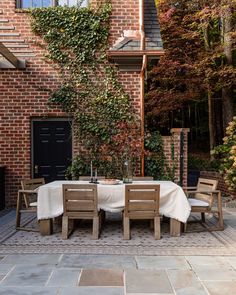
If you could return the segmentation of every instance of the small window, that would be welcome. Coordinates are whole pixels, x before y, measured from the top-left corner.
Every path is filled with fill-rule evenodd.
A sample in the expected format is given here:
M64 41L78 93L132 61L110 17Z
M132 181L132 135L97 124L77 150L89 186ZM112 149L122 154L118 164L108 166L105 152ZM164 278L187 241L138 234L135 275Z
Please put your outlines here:
M67 5L68 6L75 6L81 3L80 7L87 7L88 5L88 0L82 0L84 1L78 0L58 0L58 5L61 6Z
M49 7L53 6L53 0L20 0L22 1L18 1L18 3L17 7L20 8L34 8L45 7Z
M87 7L89 1L87 0L82 0L84 1L78 0L17 0L17 8L38 8L43 7L62 6L74 6L80 4L81 4L80 7Z

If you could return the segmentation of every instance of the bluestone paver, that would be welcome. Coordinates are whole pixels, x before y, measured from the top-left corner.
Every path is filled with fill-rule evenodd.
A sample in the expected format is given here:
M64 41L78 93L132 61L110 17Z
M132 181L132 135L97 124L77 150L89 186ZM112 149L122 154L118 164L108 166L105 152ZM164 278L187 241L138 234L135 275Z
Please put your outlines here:
M236 294L236 281L220 281L216 282L204 282L204 284L206 287L210 295L232 295Z
M136 258L138 269L190 269L189 265L186 261L184 257L178 256L175 257L171 256L159 256L161 257L153 256L136 256Z
M33 266L25 265L17 265L5 278L1 283L0 285L7 286L13 286L17 287L22 286L45 286L45 285L48 280L48 279L52 272L52 268L50 267L41 266L37 265Z
M3 286L5 287L0 287L0 294L3 295L57 295L59 294L59 290L58 288L40 287L34 288L36 287L24 287L18 286L17 288L15 287L7 287Z
M167 270L167 273L170 280L171 284L175 290L176 294L179 295L208 295L204 287L198 279L195 273L191 270Z
M218 256L185 256L186 260L191 264L189 265L211 265L215 267L221 267L225 262L225 260Z
M60 254L13 254L11 255L7 255L4 259L0 261L0 265L1 263L8 264L31 264L36 265L34 264L43 265L57 265L62 255Z
M64 254L59 264L59 267L68 267L72 268L72 267L88 269L97 268L107 269L110 268L121 269L136 268L136 262L134 257L133 256L111 255L70 255Z
M0 262L0 275L5 275L14 268L14 264L1 264Z
M224 267L220 268L222 269L212 267L214 266L198 266L193 268L194 271L200 279L200 280L205 281L219 281L226 280L230 281L232 280L236 280L236 271L232 269L228 269ZM236 295L236 291L235 289L235 293Z
M48 283L47 281L47 286L77 286L81 270L79 268L78 270L74 269L54 269L50 277Z
M124 288L122 287L80 287L76 288L63 288L61 289L59 294L62 295L124 295Z
M123 272L122 270L108 269L109 270L103 269L84 269L82 271L79 283L79 286L124 286L123 277Z
M170 284L166 271L162 270L140 270L130 269L125 271L125 282L126 292L127 294L142 293L167 294L174 294L174 292Z

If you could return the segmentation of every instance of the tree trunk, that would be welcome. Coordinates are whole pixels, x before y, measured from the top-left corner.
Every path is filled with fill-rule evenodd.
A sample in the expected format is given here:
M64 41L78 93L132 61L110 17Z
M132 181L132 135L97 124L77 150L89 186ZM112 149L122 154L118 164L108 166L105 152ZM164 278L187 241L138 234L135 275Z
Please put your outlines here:
M221 16L221 20L222 24L221 28L221 32L223 47L227 65L232 66L233 62L232 51L232 39L231 35L232 29L232 13L231 9L230 4L226 4L222 7ZM233 108L232 93L232 89L228 87L223 87L222 90L222 98L223 120L223 128L225 133L226 127L227 127L229 122L232 121L233 117Z
M213 106L212 93L209 85L208 87L208 118L209 134L210 150L212 150L216 145L215 139L215 135L214 120L214 113ZM211 156L211 160L213 160L213 156Z

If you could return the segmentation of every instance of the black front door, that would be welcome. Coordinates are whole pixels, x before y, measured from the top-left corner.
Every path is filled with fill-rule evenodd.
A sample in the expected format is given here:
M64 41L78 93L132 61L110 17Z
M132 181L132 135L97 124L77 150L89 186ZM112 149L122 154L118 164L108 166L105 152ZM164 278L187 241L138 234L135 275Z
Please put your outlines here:
M32 133L33 131L32 140L32 173L34 178L44 177L46 182L65 179L65 172L66 168L70 165L72 156L72 152L71 121L67 120L46 120L38 121L34 120L32 123Z

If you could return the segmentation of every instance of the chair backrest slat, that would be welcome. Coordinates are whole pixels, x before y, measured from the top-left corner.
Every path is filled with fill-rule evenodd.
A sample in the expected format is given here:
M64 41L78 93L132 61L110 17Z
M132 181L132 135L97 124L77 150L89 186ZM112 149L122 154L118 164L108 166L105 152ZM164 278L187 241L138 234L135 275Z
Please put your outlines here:
M44 184L45 184L45 182L44 178L36 178L34 179L30 179L22 180L21 182L21 186L23 190L33 190Z
M208 179L200 178L198 179L197 190L206 191L215 190L217 189L218 181L219 180L212 179Z

